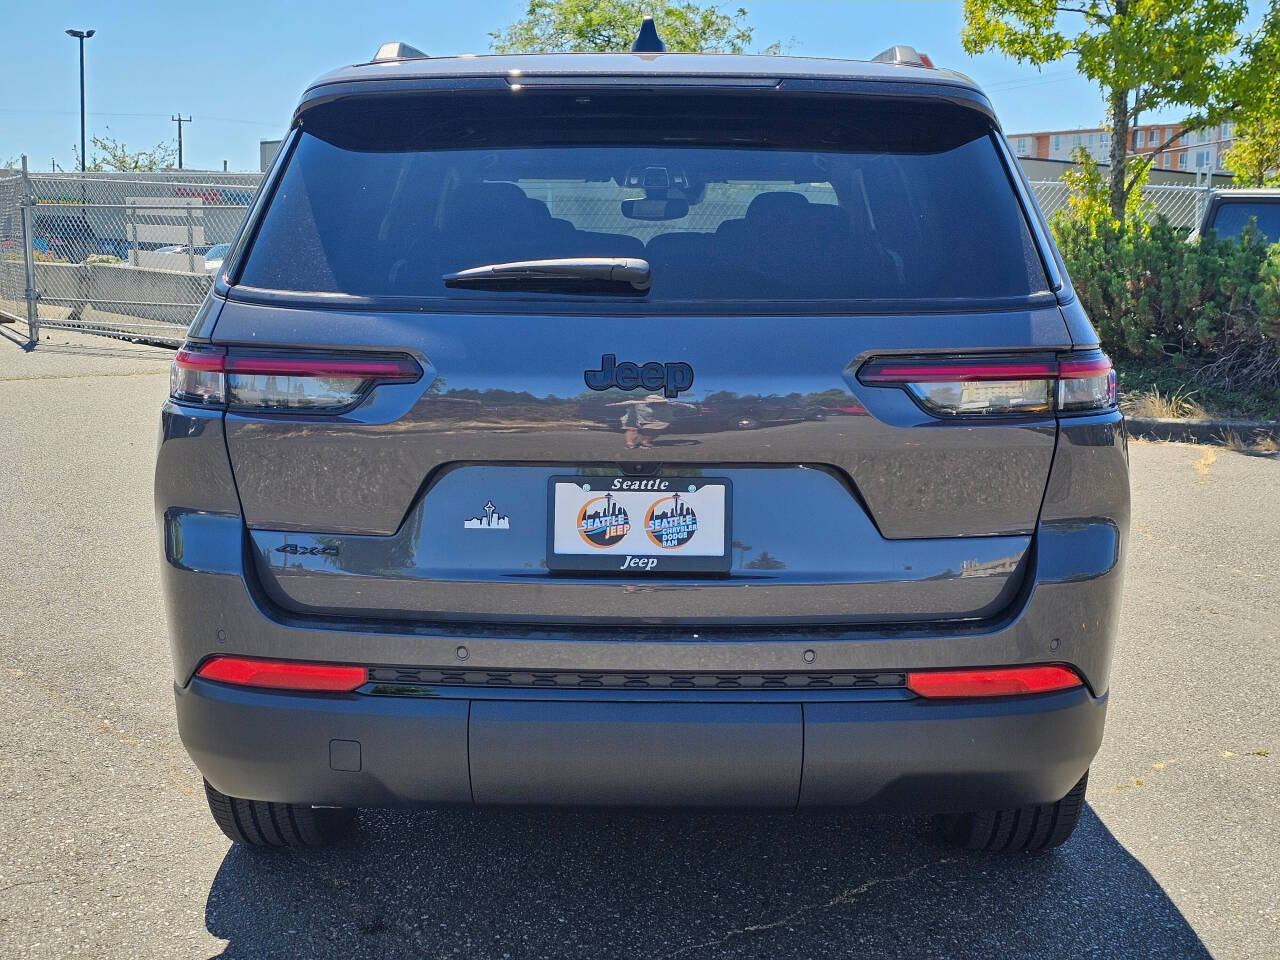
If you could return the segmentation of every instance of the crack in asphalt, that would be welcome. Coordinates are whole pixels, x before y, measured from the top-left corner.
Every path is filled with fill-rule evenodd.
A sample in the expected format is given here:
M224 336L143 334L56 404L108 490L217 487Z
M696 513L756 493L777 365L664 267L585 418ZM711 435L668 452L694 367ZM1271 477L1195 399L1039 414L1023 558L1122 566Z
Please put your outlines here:
M37 375L21 375L0 377L0 383L18 383L27 384L68 380L83 381L97 379L153 377L167 376L168 370L158 370L154 371L118 372L104 372L77 374Z
M666 960L672 960L696 950L720 947L736 937L765 932L789 926L813 912L851 904L864 894L877 886L902 882L932 868L956 862L958 858L951 857L921 864L904 873L888 877L875 877L846 890L824 902L803 906L782 918L764 923L748 925L730 930L718 938L686 946L666 955Z

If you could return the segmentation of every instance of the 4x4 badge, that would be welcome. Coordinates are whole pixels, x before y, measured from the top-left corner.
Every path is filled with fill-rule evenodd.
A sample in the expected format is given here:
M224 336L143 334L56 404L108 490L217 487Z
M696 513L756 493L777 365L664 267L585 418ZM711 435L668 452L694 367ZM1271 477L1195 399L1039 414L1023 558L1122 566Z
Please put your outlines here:
M500 529L509 529L509 516L500 515L491 500L488 500L484 508L484 516L464 520L464 529L485 529L489 530Z
M690 388L694 380L694 374L691 366L684 362L647 362L642 365L627 361L617 363L615 354L602 355L600 370L584 370L584 381L591 390L602 391L615 387L628 391L640 388L653 392L661 389L666 398L675 398L681 392Z
M334 545L319 545L307 546L290 543L286 543L274 549L279 553L296 556L338 556L339 548Z

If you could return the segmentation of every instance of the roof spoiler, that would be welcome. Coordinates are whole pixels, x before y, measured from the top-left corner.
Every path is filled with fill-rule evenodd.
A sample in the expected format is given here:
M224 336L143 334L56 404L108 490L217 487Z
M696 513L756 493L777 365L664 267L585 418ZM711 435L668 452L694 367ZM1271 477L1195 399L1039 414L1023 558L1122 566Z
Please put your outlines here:
M926 54L919 53L912 47L908 45L894 45L882 51L872 58L872 62L883 63L894 65L920 67L933 69L933 63Z
M380 46L371 61L375 63L383 62L422 59L429 59L428 55L422 51L408 44L401 42L387 42Z

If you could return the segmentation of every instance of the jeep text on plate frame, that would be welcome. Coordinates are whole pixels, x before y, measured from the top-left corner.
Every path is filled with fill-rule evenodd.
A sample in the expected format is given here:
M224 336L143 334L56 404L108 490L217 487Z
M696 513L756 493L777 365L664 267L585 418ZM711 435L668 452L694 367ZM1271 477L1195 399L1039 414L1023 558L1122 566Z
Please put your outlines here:
M547 567L554 571L583 571L657 575L687 572L726 573L730 570L731 484L727 478L690 477L582 476L551 476L548 481Z

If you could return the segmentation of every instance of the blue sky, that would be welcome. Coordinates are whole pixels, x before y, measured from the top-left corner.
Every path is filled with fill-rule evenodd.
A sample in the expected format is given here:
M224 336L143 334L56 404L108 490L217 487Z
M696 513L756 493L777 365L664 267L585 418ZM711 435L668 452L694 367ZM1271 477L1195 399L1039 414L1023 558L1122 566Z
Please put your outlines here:
M399 38L434 54L488 51L488 33L518 18L525 5L519 0L470 0L462 4L424 0L312 0L305 2L222 0L212 3L76 0L40 4L26 0L0 2L0 35L6 38L0 96L0 163L26 152L34 169L49 169L52 158L69 169L79 136L77 42L63 33L68 27L98 31L87 43L88 133L109 134L137 149L175 138L174 113L195 117L183 132L186 166L220 170L225 159L233 170L258 169L258 140L276 138L284 131L296 99L309 80L335 66L368 59L381 42ZM728 6L746 6L760 46L775 40L789 41L791 54L865 59L892 43L909 43L930 54L935 62L968 73L987 89L1007 132L1098 125L1104 112L1099 92L1076 74L1070 60L1035 70L994 55L970 59L960 47L961 3L936 0L861 3L854 0L732 0ZM1251 21L1259 19L1262 5L1254 3Z

